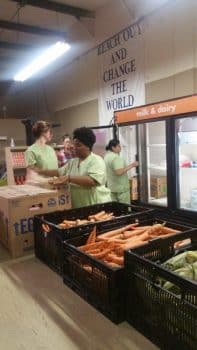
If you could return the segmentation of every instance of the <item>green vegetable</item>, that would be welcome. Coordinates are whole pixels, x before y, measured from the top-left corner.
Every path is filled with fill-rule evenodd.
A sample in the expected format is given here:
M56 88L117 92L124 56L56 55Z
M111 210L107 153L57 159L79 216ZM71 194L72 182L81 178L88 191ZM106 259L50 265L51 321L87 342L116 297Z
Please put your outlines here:
M197 281L197 251L187 251L172 258L166 261L163 265L164 266L178 275L184 278L189 279L195 281ZM170 282L165 280L161 280L161 284L164 288L169 290L177 294L181 293L180 292L179 287L175 286L174 284Z

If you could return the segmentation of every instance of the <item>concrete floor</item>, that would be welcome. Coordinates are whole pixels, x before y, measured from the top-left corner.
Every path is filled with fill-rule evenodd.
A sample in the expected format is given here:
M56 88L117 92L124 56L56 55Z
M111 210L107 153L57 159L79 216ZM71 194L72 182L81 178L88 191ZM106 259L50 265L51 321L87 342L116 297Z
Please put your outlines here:
M61 278L38 260L33 255L23 258L15 260L10 260L6 252L0 247L0 349L5 350L105 350L154 350L159 349L141 335L125 322L117 326L112 323L63 284Z

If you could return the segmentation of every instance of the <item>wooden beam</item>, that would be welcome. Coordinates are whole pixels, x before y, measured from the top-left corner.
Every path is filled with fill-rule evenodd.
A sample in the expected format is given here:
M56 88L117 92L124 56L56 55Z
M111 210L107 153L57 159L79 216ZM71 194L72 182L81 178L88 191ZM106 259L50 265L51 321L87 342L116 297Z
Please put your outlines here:
M31 50L37 48L37 47L25 44L18 43L14 43L5 41L0 41L0 48L6 49L17 50Z
M79 18L83 17L90 18L95 18L95 13L92 11L85 9L65 4L54 1L48 0L10 0L16 2L23 6L28 5L52 11L70 15L75 17L79 19Z
M47 28L43 28L36 26L29 25L20 23L12 22L4 20L0 20L0 28L22 32L38 35L60 37L65 39L66 35L66 33L61 31L48 29Z

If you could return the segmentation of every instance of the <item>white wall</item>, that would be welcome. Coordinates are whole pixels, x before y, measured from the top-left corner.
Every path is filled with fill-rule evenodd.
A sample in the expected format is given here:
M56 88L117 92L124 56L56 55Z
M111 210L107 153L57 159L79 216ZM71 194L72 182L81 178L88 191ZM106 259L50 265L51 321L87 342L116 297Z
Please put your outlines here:
M197 91L197 74L194 68L197 67L197 0L173 0L169 1L163 0L148 0L144 2L144 0L127 0L123 1L113 0L110 5L102 8L98 11L95 24L95 37L92 39L89 32L83 28L82 41L78 40L82 46L91 48L106 38L124 28L141 15L152 10L157 6L167 3L167 5L156 11L146 20L145 49L145 70L146 98L147 102L151 102L179 96L191 94ZM71 107L89 102L98 98L98 86L97 77L98 71L97 54L96 49L84 55L37 84L27 86L25 90L17 95L9 109L17 114L21 113L25 116L29 113L37 112L38 117L57 118L60 111L64 111L61 118L67 118L68 126L72 123L67 115L66 110ZM76 27L82 28L82 23L75 23ZM82 122L79 118L78 122L80 126ZM97 120L98 115L94 117Z
M97 99L89 102L88 102L71 107L60 111L55 114L55 122L60 123L62 127L55 128L54 131L54 141L59 143L62 136L67 133L71 135L73 130L78 127L81 126L88 126L90 127L97 126L97 121L98 103Z

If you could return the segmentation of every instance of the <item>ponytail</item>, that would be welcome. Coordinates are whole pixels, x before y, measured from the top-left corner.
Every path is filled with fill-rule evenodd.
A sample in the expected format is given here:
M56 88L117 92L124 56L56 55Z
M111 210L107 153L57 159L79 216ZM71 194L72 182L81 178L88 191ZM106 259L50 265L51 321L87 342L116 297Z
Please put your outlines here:
M107 152L108 151L112 151L112 148L115 147L120 144L119 140L117 139L113 139L111 140L110 140L108 144L107 144L105 148Z

